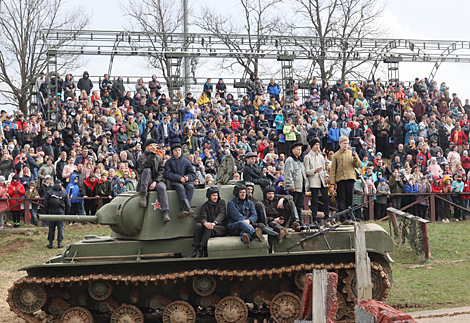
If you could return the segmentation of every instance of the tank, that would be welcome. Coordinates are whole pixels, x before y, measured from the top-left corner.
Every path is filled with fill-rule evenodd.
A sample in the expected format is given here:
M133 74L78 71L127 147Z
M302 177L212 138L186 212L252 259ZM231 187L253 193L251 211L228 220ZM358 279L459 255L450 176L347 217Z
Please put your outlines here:
M135 192L123 193L101 208L95 216L78 216L42 215L43 220L96 222L111 227L111 236L85 236L84 240L68 245L61 254L51 258L45 264L21 268L27 271L27 276L15 282L9 291L7 300L12 311L28 322L42 322L35 313L40 310L61 319L61 322L93 322L104 316L112 322L143 322L147 318L161 315L162 323L192 323L205 319L221 323L242 323L273 318L280 323L293 323L299 316L301 295L306 275L314 269L325 269L338 273L338 320L352 310L356 300L355 273L354 226L341 226L307 240L297 247L293 245L318 231L293 232L281 242L271 236L265 236L264 242L253 240L249 249L245 249L244 244L237 235L213 238L208 241L207 258L191 258L194 226L199 220L200 207L206 200L206 189L196 189L191 205L195 213L195 217L179 218L179 199L175 190L168 190L171 222L163 224L156 192L149 193L147 208L139 207L139 194ZM389 252L395 248L391 237L379 225L368 223L366 227L367 249L370 257L374 299L384 301L389 296L392 280ZM233 185L220 186L220 197L227 202L232 198ZM261 189L257 186L254 196L261 200Z

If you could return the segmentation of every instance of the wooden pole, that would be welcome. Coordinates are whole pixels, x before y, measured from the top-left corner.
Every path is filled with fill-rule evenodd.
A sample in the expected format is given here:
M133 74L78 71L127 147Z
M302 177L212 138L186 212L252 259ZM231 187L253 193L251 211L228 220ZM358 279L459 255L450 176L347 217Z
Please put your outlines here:
M327 323L327 297L328 277L327 270L313 270L313 277L312 300L312 323Z
M425 259L429 259L433 258L431 256L429 238L427 224L422 222L420 223L422 232L423 240L423 246L425 257Z
M365 225L362 223L355 223L355 247L356 269L357 304L359 305L363 300L372 300L372 291L371 272L370 259L367 252L366 246L365 229Z
M394 231L395 237L397 237L399 236L399 232L398 223L395 214L393 212L389 211L389 217L393 227Z
M435 201L435 197L434 195L430 195L430 207L429 211L430 215L430 220L431 222L435 222L436 220L436 214Z

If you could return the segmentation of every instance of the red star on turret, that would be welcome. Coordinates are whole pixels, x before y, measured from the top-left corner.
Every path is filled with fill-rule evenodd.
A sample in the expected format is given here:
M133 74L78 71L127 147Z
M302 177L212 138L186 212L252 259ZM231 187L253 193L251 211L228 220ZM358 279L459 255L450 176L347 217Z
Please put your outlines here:
M161 210L161 205L158 201L157 199L155 203L150 203L154 206L154 210L159 209Z

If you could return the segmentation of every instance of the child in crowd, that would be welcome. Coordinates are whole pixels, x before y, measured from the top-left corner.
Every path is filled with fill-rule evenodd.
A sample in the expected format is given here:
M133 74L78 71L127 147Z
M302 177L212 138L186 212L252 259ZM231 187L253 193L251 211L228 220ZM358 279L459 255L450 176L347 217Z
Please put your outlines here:
M376 199L378 214L377 214L375 219L377 220L381 219L385 217L387 204L387 197L390 193L390 189L388 184L385 178L381 177L383 178L380 178L380 182L377 187L377 199Z
M420 183L418 185L418 193L431 193L431 190L432 191L430 182L427 179L424 175L421 179ZM428 202L427 198L418 203L418 216L422 218L427 218L427 214ZM424 197L425 196L421 195L417 197L420 199Z
M452 201L456 204L460 206L462 206L462 200L460 194L461 193L463 192L464 188L464 184L462 181L462 175L458 174L454 175L454 180L452 183L452 193L453 191L452 197ZM454 215L456 222L459 222L461 216L461 212L462 210L458 207L454 206Z

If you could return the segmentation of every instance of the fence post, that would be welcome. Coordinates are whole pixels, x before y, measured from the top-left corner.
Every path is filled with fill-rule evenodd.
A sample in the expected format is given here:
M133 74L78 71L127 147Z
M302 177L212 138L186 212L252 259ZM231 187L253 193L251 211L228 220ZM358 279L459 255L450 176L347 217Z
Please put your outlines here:
M368 200L369 219L370 221L374 221L375 217L374 212L374 201L373 196L374 195L370 196L370 200Z
M328 276L327 270L313 270L312 295L312 323L327 323L326 315L327 317L327 294Z
M25 198L24 200L24 204L25 224L30 224L30 208L29 210L30 203L29 199Z
M365 229L365 225L362 223L355 223L355 248L356 270L356 274L357 302L358 306L363 300L372 300L372 291L371 272L370 259L367 252L366 246Z
M393 212L389 211L389 218L392 223L392 224L394 231L395 237L397 237L399 236L398 227L398 223L395 214Z
M434 193L433 195L432 193L430 196L430 206L429 210L430 216L430 220L431 222L435 222L436 220L435 197Z
M427 223L422 222L420 223L422 232L423 240L423 246L425 257L425 259L431 259L430 245L429 241L429 237L428 232Z

